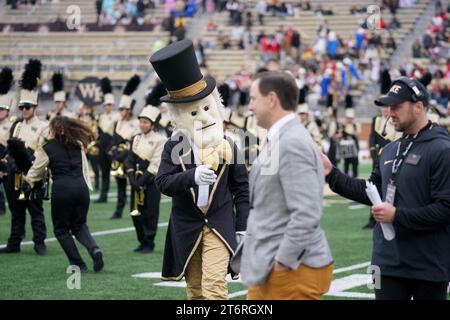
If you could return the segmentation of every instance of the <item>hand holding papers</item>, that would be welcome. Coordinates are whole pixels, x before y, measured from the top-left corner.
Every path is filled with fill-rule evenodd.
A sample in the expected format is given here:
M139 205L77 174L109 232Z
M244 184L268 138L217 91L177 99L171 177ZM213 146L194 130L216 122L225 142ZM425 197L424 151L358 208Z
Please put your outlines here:
M382 203L381 197L380 196L376 187L372 182L366 181L366 192L373 205L377 205ZM393 224L387 223L381 223L380 222L383 233L385 239L389 241L395 238L395 230L392 225Z

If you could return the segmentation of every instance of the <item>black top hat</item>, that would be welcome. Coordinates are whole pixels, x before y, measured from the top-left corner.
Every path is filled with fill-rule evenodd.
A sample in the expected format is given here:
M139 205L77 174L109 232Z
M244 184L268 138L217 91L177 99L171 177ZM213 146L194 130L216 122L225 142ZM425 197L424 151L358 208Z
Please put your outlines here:
M168 94L160 98L160 102L179 103L186 103L199 100L209 95L214 89L216 85L215 79L210 76L203 77L200 71L193 44L191 40L185 39L174 43L158 51L151 56L150 61L159 77L167 90Z

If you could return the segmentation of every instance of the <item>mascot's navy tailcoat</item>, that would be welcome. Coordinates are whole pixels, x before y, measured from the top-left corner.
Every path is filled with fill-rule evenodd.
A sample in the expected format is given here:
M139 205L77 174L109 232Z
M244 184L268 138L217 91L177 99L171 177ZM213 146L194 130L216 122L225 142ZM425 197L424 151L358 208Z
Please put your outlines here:
M249 208L249 197L248 174L244 164L220 164L216 172L217 180L209 189L209 200L206 208L200 208L196 205L198 197L198 187L195 182L195 173L196 167L192 147L184 134L178 133L168 140L165 145L159 169L155 179L157 186L163 194L172 197L172 206L164 252L162 276L162 280L182 280L187 265L201 239L202 229L206 223L224 243L232 255L237 247L235 231L245 231ZM233 142L227 139L230 144L233 155L232 163L237 159L242 159L238 149ZM173 151L175 159L170 158Z

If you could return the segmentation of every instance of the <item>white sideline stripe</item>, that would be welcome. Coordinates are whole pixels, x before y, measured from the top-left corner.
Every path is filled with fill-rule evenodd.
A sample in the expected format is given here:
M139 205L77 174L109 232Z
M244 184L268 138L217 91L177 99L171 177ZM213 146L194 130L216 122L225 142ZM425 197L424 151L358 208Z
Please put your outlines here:
M375 299L375 294L369 293L350 292L335 292L335 293L328 295L330 294L325 294L328 296L340 297L351 298L356 298Z
M357 298L374 299L375 295L371 293L351 292L344 291L349 289L365 285L371 282L371 274L354 274L345 277L333 280L331 284L329 292L325 295L329 296L349 298ZM183 280L179 281L166 281L155 283L154 286L165 287L172 287L185 288L187 283ZM371 263L369 262L362 263L334 270L333 273L336 274L368 267ZM161 279L161 272L149 272L147 273L143 273L132 275L133 278L150 279ZM230 299L242 296L247 295L248 291L246 290L242 290L228 294ZM231 276L227 274L227 282L243 283L239 280L232 280Z
M368 206L361 204L354 204L356 205L352 205L348 206L348 209L353 210L366 208Z
M94 201L98 199L100 195L100 194L95 193L97 194L91 194L90 196L90 200ZM111 192L107 194L107 195L109 199L116 197L117 197L117 193L115 192ZM161 199L161 203L167 203L171 201L171 198L162 197ZM115 201L108 201L108 203L112 203ZM129 191L127 188L127 193L129 193Z
M342 278L336 279L332 281L330 288L327 294L325 295L334 295L334 294L339 292L343 292L352 288L359 287L371 283L372 276L369 274L353 274Z
M93 232L91 236L100 236L114 234L123 233L133 231L136 229L133 227L129 227L127 228L121 228L109 230ZM45 243L57 241L57 239L55 238L49 238L45 240ZM22 242L21 245L31 245L35 243L32 241L25 241L27 242ZM168 226L168 223L159 223L158 226L159 228ZM0 245L0 249L6 247L6 244L2 245Z
M333 271L333 274L336 274L341 273L358 269L364 268L370 266L371 262L366 262L358 264L357 264L347 267L340 268Z
M241 290L243 291L239 291L229 294L229 297L230 299L233 298L245 295L247 295L248 291L246 290Z

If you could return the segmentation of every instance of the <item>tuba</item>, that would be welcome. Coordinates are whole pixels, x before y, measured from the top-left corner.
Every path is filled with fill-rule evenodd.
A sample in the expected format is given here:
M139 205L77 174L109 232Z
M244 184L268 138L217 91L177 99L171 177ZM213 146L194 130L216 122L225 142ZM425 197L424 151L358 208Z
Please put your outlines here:
M140 216L141 214L141 212L139 210L138 206L144 206L145 196L144 188L140 188L139 192L134 191L134 210L130 212L130 215L133 216ZM135 173L135 178L136 180L143 175L143 172L139 170L138 169Z

